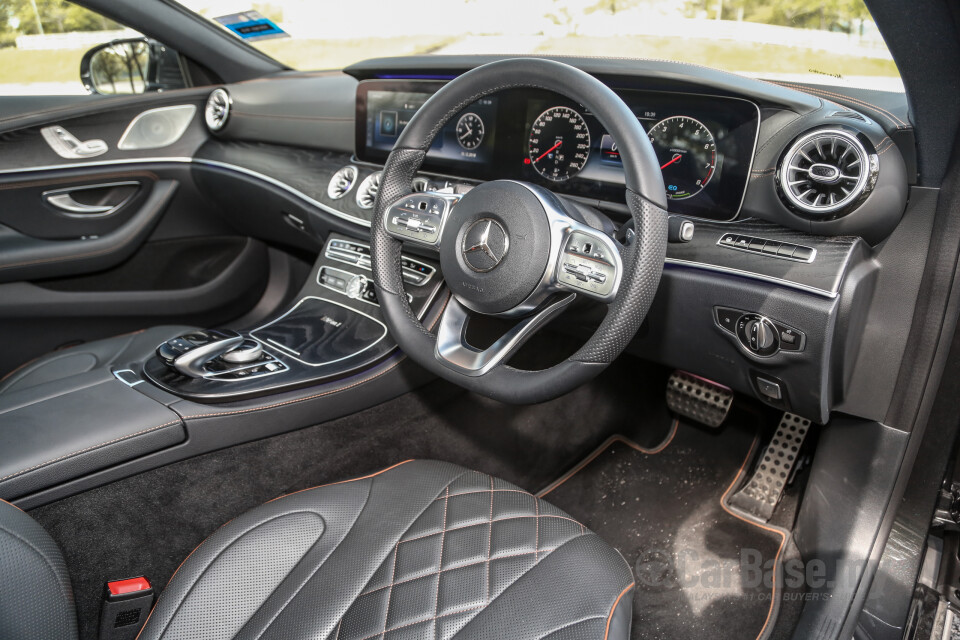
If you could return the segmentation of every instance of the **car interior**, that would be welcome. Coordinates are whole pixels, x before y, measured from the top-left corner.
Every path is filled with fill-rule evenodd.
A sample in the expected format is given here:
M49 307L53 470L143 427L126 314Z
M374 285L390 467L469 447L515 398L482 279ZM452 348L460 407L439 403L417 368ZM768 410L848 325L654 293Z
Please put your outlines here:
M957 331L960 242L960 7L945 0L867 0L857 23L873 25L900 89L819 71L780 78L757 52L758 73L742 74L684 60L577 53L583 34L565 35L566 53L514 53L494 38L488 51L464 52L445 42L412 53L362 56L339 68L293 68L255 45L291 46L296 19L270 19L267 4L224 17L172 0L16 1L0 15L26 34L4 52L75 35L44 32L43 12L71 4L133 31L79 47L78 95L4 94L0 73L0 640L524 638L528 639L960 639L960 478L956 478L960 350ZM719 28L752 2L711 2L686 24ZM610 2L610 21L653 14L650 2ZM521 21L527 6L491 18L491 24ZM457 3L466 12L494 11L481 0ZM606 10L584 10L583 29ZM361 1L356 15L389 4Z

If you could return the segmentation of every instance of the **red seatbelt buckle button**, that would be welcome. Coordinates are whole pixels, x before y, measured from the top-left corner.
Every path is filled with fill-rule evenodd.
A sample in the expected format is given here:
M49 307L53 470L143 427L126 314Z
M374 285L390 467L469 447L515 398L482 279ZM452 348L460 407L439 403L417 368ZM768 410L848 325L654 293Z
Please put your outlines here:
M154 598L154 590L149 580L142 576L110 581L104 584L98 640L134 640L143 626L150 612Z
M146 578L141 576L133 578L107 582L107 589L110 596L119 596L132 593L152 590L152 586Z

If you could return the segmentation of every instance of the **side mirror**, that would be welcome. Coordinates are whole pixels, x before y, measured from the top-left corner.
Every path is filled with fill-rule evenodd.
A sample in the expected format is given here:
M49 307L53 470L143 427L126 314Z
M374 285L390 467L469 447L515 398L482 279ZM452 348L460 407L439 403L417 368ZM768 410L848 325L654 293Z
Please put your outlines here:
M90 93L103 95L138 94L180 88L187 86L179 55L176 51L158 42L145 38L133 38L114 41L97 46L86 52L81 60L80 77L85 87Z

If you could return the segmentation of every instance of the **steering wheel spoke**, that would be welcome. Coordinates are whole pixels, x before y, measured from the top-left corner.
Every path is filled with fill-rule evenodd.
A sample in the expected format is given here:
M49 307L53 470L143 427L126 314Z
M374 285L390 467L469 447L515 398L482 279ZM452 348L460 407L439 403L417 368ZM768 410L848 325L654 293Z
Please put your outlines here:
M568 294L546 305L536 313L521 320L513 327L486 349L481 350L469 344L465 338L470 318L468 310L456 298L452 297L440 321L437 333L435 356L442 364L462 374L473 377L482 376L506 361L541 328L558 315L575 299L576 294Z
M399 240L436 248L440 241L444 225L450 213L462 196L458 194L433 192L409 193L394 202L389 206L384 217L385 230L389 235Z
M555 275L556 284L559 288L582 294L604 303L612 303L618 292L623 273L623 264L619 250L614 240L593 228L575 221L570 221L559 247Z

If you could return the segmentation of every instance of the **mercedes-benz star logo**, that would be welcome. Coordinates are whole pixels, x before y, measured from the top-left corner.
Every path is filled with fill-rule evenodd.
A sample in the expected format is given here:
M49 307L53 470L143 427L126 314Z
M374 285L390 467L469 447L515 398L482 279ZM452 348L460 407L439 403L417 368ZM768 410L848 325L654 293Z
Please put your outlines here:
M473 223L467 230L463 237L463 247L462 251L464 260L471 269L481 273L490 271L500 264L506 255L509 247L509 238L503 226L495 220L488 218L484 218Z

